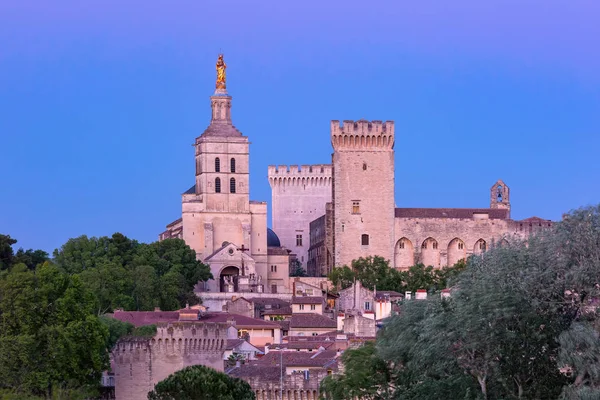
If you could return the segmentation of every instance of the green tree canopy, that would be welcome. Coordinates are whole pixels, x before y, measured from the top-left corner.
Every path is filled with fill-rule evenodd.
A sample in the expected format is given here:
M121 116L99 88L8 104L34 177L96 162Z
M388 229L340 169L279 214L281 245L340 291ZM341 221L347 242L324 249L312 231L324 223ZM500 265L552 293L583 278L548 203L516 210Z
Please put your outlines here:
M108 367L108 355L106 348L108 332L95 315L95 298L84 286L78 276L70 276L51 264L47 262L31 271L23 264L14 265L8 273L0 275L0 388L15 391L23 396L30 395L50 396L54 393L70 389L95 388L98 384L102 371Z
M54 261L68 273L79 275L86 286L96 295L98 307L96 311L98 315L120 308L127 310L152 310L157 306L164 310L174 310L199 301L193 292L194 286L199 282L212 278L209 267L196 260L196 253L180 239L169 239L148 244L139 243L119 233L114 233L111 237L89 238L85 235L69 240L61 248L54 251Z
M176 372L157 384L153 391L148 394L148 400L255 400L255 395L248 383L238 378L233 378L225 374L205 366L197 365L185 368Z
M351 286L355 280L361 281L362 285L371 290L391 290L403 293L408 290L414 292L418 289L426 289L430 291L438 291L447 287L449 281L455 278L467 266L463 259L453 266L435 270L432 266L426 266L419 264L411 267L407 270L398 270L389 266L389 261L379 256L370 257L360 258L352 261L351 267L345 266L333 269L328 277L336 288L343 289Z

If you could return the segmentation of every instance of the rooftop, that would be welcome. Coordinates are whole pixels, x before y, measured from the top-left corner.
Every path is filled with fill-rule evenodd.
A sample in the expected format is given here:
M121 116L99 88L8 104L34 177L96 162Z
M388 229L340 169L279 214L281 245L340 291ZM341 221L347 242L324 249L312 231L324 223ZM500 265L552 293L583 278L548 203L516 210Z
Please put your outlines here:
M475 214L487 214L489 219L508 219L509 210L505 209L477 208L395 208L395 218L441 218L464 219L473 219Z
M332 319L318 314L310 313L303 313L301 314L293 314L291 318L290 325L290 329L297 328L337 328L337 323Z

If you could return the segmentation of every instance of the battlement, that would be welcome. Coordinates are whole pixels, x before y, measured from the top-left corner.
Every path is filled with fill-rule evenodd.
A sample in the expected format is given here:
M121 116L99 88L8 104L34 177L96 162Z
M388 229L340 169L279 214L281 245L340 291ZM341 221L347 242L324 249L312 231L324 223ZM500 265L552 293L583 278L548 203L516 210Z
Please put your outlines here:
M141 354L150 351L156 354L160 353L175 354L190 354L224 350L227 342L227 331L233 322L221 323L188 321L190 322L157 323L157 333L152 337L125 337L118 340L113 352L118 363L128 363L132 359L139 358Z
M383 122L379 120L370 121L362 119L357 121L349 120L344 120L341 124L339 120L331 120L331 135L394 135L394 121L389 121Z
M315 177L332 176L332 164L315 164L313 165L281 165L277 166L273 165L268 165L268 177L293 177L295 176L306 177L310 176Z
M347 149L359 149L364 150L368 149L375 150L389 150L393 149L394 143L394 121L374 121L360 120L358 121L346 120L341 123L337 120L331 120L331 140L334 150Z
M332 172L332 164L317 164L315 165L290 165L268 166L268 177L271 187L283 185L288 186L331 186Z

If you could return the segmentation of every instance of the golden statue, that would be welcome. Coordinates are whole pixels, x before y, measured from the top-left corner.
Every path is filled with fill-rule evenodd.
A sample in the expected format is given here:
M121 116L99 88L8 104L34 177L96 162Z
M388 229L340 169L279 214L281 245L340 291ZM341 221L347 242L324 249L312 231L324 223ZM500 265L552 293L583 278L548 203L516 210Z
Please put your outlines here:
M227 67L224 61L223 56L224 55L220 54L217 61L216 66L217 75L216 84L216 88L219 89L225 89L226 87L226 69Z

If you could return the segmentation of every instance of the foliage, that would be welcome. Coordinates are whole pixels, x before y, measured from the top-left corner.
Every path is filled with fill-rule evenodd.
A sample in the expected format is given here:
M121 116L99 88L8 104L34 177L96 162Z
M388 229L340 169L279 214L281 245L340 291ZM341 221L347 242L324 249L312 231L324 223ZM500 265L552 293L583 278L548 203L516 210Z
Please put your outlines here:
M134 325L130 323L121 321L104 315L99 317L100 322L107 328L108 332L106 344L107 349L112 349L117 342L119 338L132 335L134 329Z
M96 295L98 307L96 311L98 315L120 308L127 310L152 310L157 306L164 310L175 310L183 307L187 304L195 304L199 301L192 291L198 281L212 279L209 267L196 260L196 253L180 239L167 239L163 241L146 244L139 243L119 233L114 233L111 237L89 238L85 235L69 240L61 248L54 251L54 260L59 266L72 275L79 275L86 286Z
M352 400L357 398L369 400L378 400L391 399L392 391L391 387L392 379L392 368L378 355L374 342L367 342L362 347L345 351L341 357L341 361L345 368L345 372L341 374L328 376L321 383L320 389L322 397L328 400Z
M291 261L289 277L305 277L308 275L307 274L301 263L298 259L293 259L295 260Z
M157 331L157 326L153 324L151 325L146 325L134 328L131 334L132 336L143 337L152 337L156 335Z
M23 263L12 266L8 273L0 274L0 389L17 391L19 396L36 395L50 397L58 392L69 392L74 388L80 394L97 386L102 371L108 367L108 356L106 349L108 330L95 315L95 300L93 295L86 289L78 276L69 276L47 261L31 272Z
M356 396L385 396L391 390L389 398L404 399L443 398L472 399L523 399L530 398L595 399L600 396L600 320L598 310L600 295L600 206L572 210L552 231L529 237L526 242L515 241L509 245L493 249L480 256L473 256L463 265L439 272L420 266L411 268L401 281L404 288L417 287L438 288L450 281L453 288L452 297L445 299L431 295L428 300L403 302L400 314L389 319L378 334L375 356L389 368L389 373L368 374L375 369L365 356L361 362L347 365L342 376L326 378L323 383L329 399L343 399ZM364 259L337 274L339 285L359 279L366 285L384 287L396 273L388 271L382 261ZM391 377L387 386L382 376ZM387 390L374 390L378 385Z
M255 396L249 384L241 379L229 377L228 375L207 367L199 365L188 367L176 372L157 384L152 392L148 394L148 400L254 400Z
M41 250L32 250L34 249L25 250L20 247L15 255L12 246L17 243L17 240L12 238L8 235L4 235L0 234L0 270L5 270L14 265L20 264L24 264L28 269L33 270L38 266L49 260L48 253Z
M440 269L435 269L431 266L426 267L422 264L415 265L404 271L391 268L388 261L378 256L370 257L353 260L351 268L345 266L333 269L328 278L336 288L343 289L351 286L355 280L360 281L367 289L388 290L400 292L410 291L414 292L418 289L426 289L430 291L438 291L447 287L449 281L455 278L460 272L466 268L466 263L462 260L453 266Z

